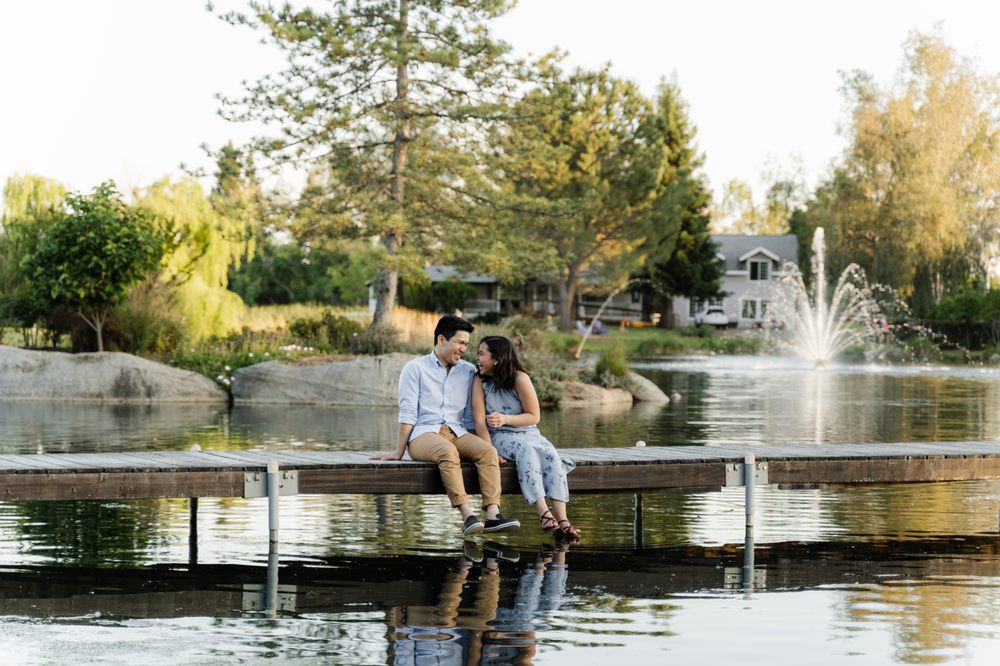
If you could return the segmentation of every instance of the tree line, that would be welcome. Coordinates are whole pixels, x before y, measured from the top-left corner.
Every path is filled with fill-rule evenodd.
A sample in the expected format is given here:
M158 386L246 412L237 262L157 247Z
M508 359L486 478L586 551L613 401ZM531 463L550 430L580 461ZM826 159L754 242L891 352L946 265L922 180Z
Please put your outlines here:
M99 349L110 319L113 337L195 339L226 333L243 303L318 301L334 304L366 302L369 281L377 295L372 330L389 325L401 275L409 284L427 281L423 268L432 262L493 275L509 285L543 277L558 285L560 327L573 327L575 298L584 281L612 287L640 278L662 311L676 294L704 300L720 296L721 265L709 232L725 216L742 233L795 233L801 238L800 262L807 267L811 230L826 227L831 272L854 262L926 313L951 292L988 289L1000 247L996 78L981 73L935 35L912 35L898 82L883 88L864 72L844 75L848 148L814 192L807 192L796 177L775 178L761 207L743 183L729 183L721 203L713 207L687 106L677 83L664 80L651 98L607 69L565 71L558 52L521 60L490 33L489 24L513 6L508 0L347 0L327 2L323 9L259 4L220 16L231 25L249 29L286 55L287 67L248 84L242 96L221 99L223 116L235 121L255 121L267 129L246 145L217 148L214 186L206 193L195 178L165 179L134 194L130 205L107 183L88 195L68 194L57 184L29 175L6 183L0 242L0 317L6 325L56 327L70 317L87 324ZM303 188L292 195L265 190L260 172L307 173ZM129 271L85 255L118 245L114 255ZM124 234L86 245L87 229ZM427 302L448 302L450 294L437 294Z

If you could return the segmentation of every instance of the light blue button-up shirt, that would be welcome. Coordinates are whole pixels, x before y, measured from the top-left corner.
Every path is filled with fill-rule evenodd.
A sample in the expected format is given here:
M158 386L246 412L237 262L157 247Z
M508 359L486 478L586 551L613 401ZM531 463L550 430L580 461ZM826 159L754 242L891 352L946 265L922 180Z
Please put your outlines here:
M398 396L399 411L398 423L414 425L408 441L428 432L439 432L441 425L448 425L457 436L464 435L473 428L473 423L470 396L476 369L473 364L463 360L449 370L433 352L427 355L410 361L404 366L399 379Z

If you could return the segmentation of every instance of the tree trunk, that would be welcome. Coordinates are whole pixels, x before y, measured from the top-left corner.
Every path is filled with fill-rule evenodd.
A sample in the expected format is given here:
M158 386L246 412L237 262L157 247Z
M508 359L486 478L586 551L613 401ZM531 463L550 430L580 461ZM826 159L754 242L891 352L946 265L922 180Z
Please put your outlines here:
M409 38L408 19L410 0L399 0L399 31L397 37L397 43L399 50L399 61L397 65L396 90L396 108L397 120L392 162L393 194L397 213L402 214L405 202L405 178L411 127L408 103L408 56L406 43ZM394 268L381 269L379 276L375 310L372 323L373 328L391 323L392 311L396 301L398 282L398 271ZM402 243L402 231L396 228L390 228L383 233L382 240L390 259L400 250Z
M576 293L579 276L579 269L575 266L570 266L565 278L559 281L560 318L559 325L560 330L565 331L570 331L575 330L575 322L576 318L575 307Z

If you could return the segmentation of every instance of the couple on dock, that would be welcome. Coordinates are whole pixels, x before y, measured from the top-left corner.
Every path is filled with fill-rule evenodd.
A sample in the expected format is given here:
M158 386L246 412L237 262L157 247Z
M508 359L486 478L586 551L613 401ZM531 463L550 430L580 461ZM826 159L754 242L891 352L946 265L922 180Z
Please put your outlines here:
M462 513L464 535L516 529L521 523L500 513L500 463L510 461L515 464L524 498L537 509L540 529L573 539L581 533L567 518L566 507L569 497L566 474L574 465L561 459L552 444L537 431L540 410L535 390L509 339L501 336L485 336L477 349L476 366L461 359L469 346L473 325L459 316L442 316L434 331L434 352L407 363L400 376L398 393L399 425L396 451L372 456L377 460L400 460L408 449L412 459L437 463L450 503ZM461 461L474 462L478 473L485 519L481 520L470 507L461 472ZM551 510L545 499L551 499Z

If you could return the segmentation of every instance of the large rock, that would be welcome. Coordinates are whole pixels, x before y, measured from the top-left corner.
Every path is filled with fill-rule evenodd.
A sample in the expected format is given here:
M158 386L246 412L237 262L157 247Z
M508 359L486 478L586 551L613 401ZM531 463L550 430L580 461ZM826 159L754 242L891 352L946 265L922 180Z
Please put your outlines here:
M669 403L670 399L653 381L630 370L624 377L624 386L632 395L635 401L654 403Z
M0 399L12 399L135 403L176 402L225 403L229 398L213 381L196 373L175 368L127 354L110 352L77 354L31 351L0 345Z
M561 405L568 407L579 405L587 405L594 404L598 405L611 404L631 404L633 400L632 394L627 390L620 388L608 388L576 381L563 382L563 394Z
M396 405L399 375L405 363L415 357L407 354L396 353L379 356L320 362L306 360L298 363L268 362L240 369L234 375L231 391L235 405L262 404L386 405Z

